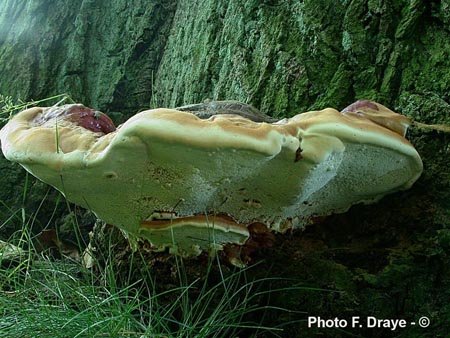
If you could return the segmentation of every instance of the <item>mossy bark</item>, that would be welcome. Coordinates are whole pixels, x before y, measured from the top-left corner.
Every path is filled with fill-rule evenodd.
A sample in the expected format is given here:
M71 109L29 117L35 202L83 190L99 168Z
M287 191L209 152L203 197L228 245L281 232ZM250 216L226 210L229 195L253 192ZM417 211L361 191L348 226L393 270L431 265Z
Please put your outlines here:
M119 122L141 109L156 105L170 107L199 102L208 99L233 99L252 104L263 112L278 117L331 106L340 109L360 98L373 99L415 120L426 123L450 123L450 4L448 0L344 0L266 1L211 0L135 1L41 0L4 0L0 5L0 93L27 101L66 92L78 101L111 114ZM307 229L305 233L279 236L276 248L260 252L254 260L265 258L274 276L295 277L306 285L327 289L331 292L307 292L285 295L274 300L276 304L307 313L268 319L274 323L317 315L328 318L371 315L383 318L404 318L411 321L423 316L431 317L431 326L426 329L411 326L392 333L388 330L367 330L361 334L368 336L400 335L407 337L428 337L445 336L450 329L450 201L450 135L415 129L408 134L424 160L424 174L411 190L389 196L374 206L356 206L344 215L329 217L321 224ZM38 208L46 187L30 178L28 197L23 198L23 171L1 158L0 216L4 222L25 203L27 212ZM309 337L314 333L302 322L286 328L285 336ZM45 226L57 197L52 197L37 218Z

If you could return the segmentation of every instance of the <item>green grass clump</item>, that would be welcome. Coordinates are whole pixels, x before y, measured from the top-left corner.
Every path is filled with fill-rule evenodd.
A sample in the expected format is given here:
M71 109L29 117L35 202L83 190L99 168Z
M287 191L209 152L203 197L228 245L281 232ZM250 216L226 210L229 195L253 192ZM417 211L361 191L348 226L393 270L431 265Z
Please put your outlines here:
M103 246L110 249L106 252L97 252L98 263L94 269L85 267L81 259L62 256L57 259L35 247L36 240L32 230L37 211L31 214L22 209L12 213L23 221L21 230L17 231L6 244L17 248L18 255L3 255L0 245L0 337L235 337L244 331L246 337L256 336L263 332L276 336L282 329L265 327L262 323L265 314L269 311L284 311L259 301L271 292L260 287L265 283L272 284L275 280L270 278L248 279L248 272L253 267L224 272L218 255L211 257L207 266L199 270L205 273L199 277L189 276L183 258L175 256L171 257L173 275L170 287L161 287L161 283L168 282L168 276L161 276L145 264L148 254L139 250L130 253L125 263L130 271L119 271L125 260L118 262L114 248L116 244L114 238L105 236ZM75 220L74 231L80 231ZM6 219L0 226L0 230L8 222ZM28 188L25 183L24 200Z
M257 334L263 331L275 333L277 329L263 327L259 324L246 320L245 317L252 312L271 310L269 306L258 306L258 298L265 293L258 290L263 280L246 281L246 269L239 270L223 278L211 286L207 279L197 279L187 284L182 260L177 258L179 272L179 285L162 292L157 290L151 270L147 270L142 279L123 287L118 287L113 263L108 266L98 274L93 270L85 268L80 262L67 258L55 260L46 256L22 257L19 262L3 261L0 270L0 336L5 337L205 337L236 337L242 330L249 329Z

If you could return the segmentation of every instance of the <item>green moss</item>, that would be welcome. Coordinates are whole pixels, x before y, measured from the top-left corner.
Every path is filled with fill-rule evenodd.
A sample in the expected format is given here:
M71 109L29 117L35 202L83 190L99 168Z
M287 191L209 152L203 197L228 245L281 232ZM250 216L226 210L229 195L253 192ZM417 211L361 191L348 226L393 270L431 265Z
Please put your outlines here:
M124 6L123 1L117 0L105 2L63 0L57 5L50 1L20 1L3 4L0 19L0 32L8 32L9 18L14 16L14 29L6 34L4 44L0 46L1 61L0 72L3 78L15 79L9 83L2 81L0 85L1 93L26 100L43 98L62 92L68 92L74 97L86 104L99 109L133 112L143 107L148 107L152 93L151 82L152 73L156 73L173 15L173 2L164 1L158 2L137 1L131 6ZM29 4L27 9L22 8L24 3Z
M317 101L314 106L318 109L322 109L328 106L335 107L338 109L342 109L346 107L353 96L352 85L352 73L348 66L341 64L337 70L330 83L327 91L323 94L319 96Z

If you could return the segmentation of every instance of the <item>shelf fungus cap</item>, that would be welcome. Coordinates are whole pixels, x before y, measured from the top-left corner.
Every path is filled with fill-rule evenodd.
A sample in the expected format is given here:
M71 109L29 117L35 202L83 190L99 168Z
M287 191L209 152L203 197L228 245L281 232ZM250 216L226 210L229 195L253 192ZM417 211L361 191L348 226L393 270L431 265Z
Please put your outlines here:
M175 109L157 109L140 112L117 128L105 114L80 105L28 109L14 116L0 132L2 150L6 158L19 163L32 174L61 191L69 201L91 210L101 219L126 231L132 236L147 239L156 247L170 246L184 253L195 254L204 249L219 249L228 244L244 244L249 236L248 226L259 222L274 230L279 231L308 224L313 218L347 210L353 204L375 202L386 194L411 187L422 172L422 163L418 153L405 137L408 119L375 102L359 101L340 112L332 108L304 113L276 122L243 104L227 101L225 105L218 102Z
M150 239L153 245L157 247L170 247L178 250L179 242L182 241L181 251L190 254L199 254L202 249L209 248L215 250L223 249L223 244L233 243L236 244L243 244L249 236L249 231L247 226L236 223L231 217L214 215L202 215L183 217L177 217L171 214L169 218L157 218L153 215L148 219L141 222L139 228L139 236Z

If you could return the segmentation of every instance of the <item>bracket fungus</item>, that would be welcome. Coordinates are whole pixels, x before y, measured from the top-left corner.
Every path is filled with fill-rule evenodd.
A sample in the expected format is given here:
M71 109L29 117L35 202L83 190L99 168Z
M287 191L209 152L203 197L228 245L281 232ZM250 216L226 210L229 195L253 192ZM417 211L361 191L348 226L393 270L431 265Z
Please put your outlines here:
M171 247L183 253L194 254L209 248L220 249L226 244L243 244L250 235L251 223L263 224L275 231L304 226L315 217L344 212L355 203L372 203L389 193L409 188L422 173L422 164L419 154L405 138L406 129L410 123L408 119L375 102L358 101L340 112L332 108L308 112L275 122L269 117L244 104L233 102L202 104L173 109L154 109L138 113L116 129L107 115L77 104L46 108L36 107L20 112L9 121L0 132L2 150L6 158L19 163L32 174L62 192L68 200L93 211L99 218L124 230L132 237L148 239L156 248Z

